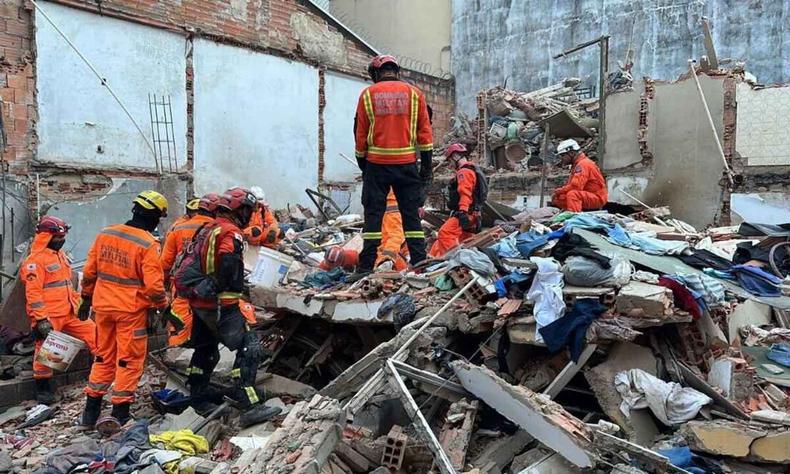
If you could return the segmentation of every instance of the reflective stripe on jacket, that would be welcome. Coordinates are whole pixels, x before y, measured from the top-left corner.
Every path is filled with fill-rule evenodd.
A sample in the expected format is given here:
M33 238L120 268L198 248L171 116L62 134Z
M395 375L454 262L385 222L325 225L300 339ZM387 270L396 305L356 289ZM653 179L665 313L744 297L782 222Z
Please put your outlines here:
M402 81L381 81L372 85L362 92L358 101L356 116L355 141L355 153L358 158L365 158L372 163L385 164L408 164L416 161L417 151L429 151L433 149L432 138L432 131L424 95L419 89Z
M104 228L98 235L91 248L85 265L82 286L82 296L93 298L93 309L98 312L119 312L134 313L154 307L163 308L167 306L167 300L163 282L163 274L159 256L160 245L150 233L141 229L124 224L120 224Z

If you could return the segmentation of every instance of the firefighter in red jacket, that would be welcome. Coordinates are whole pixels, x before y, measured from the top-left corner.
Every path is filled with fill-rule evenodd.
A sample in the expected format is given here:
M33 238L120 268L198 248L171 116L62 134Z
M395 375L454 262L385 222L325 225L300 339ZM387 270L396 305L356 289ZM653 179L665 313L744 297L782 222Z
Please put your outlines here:
M448 186L449 201L448 206L451 211L451 216L439 229L438 236L430 251L431 257L437 258L442 256L455 247L462 241L479 231L481 202L476 202L476 189L482 183L478 183L478 176L482 176L477 169L475 165L466 158L467 148L462 144L452 144L446 149L445 154L451 165L456 171L455 179Z
M402 216L404 233L410 256L410 262L413 266L426 258L425 241L418 210L422 204L423 188L431 180L433 147L431 125L425 96L419 89L399 79L399 67L395 58L388 55L374 57L367 69L374 84L362 91L358 102L355 123L355 154L363 176L362 203L364 207L363 247L357 271L361 274L372 271L377 257L377 251L382 239L382 223L387 205L387 196L391 187L395 194ZM418 151L420 156L421 165L419 172L416 163Z
M215 225L204 227L198 234L194 242L198 246L200 273L211 277L216 284L217 297L212 299L190 298L189 302L193 315L192 341L195 348L188 370L188 383L190 387L193 408L200 413L206 413L216 408L217 395L209 390L210 377L219 360L219 342L237 353L232 372L234 387L231 397L243 407L240 424L246 426L263 422L279 413L281 409L264 406L255 388L258 366L264 354L258 336L251 331L239 306L240 298L244 289L243 234L241 229L247 226L257 204L255 196L248 190L237 187L227 191L219 197Z
M569 139L561 142L557 148L557 152L561 159L561 164L565 166L572 165L571 175L566 185L553 191L552 205L561 209L573 212L578 212L601 209L608 201L608 193L606 181L597 165L584 154L575 140Z

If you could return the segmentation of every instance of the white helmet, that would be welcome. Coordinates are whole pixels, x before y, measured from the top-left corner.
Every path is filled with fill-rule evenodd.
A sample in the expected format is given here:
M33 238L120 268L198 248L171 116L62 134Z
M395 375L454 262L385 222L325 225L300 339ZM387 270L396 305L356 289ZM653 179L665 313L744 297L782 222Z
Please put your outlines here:
M259 202L265 202L265 194L261 187L257 186L253 186L249 188L250 192L254 195Z
M557 147L557 154L561 154L565 153L570 150L578 151L580 148L579 144L573 139L568 139L559 143Z

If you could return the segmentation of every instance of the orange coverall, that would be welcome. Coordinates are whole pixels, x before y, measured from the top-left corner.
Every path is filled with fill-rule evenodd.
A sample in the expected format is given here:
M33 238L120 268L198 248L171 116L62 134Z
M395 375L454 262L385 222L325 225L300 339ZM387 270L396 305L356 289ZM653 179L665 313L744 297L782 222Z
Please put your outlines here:
M76 316L78 295L71 284L72 270L67 258L62 250L57 251L47 248L52 237L50 232L40 232L35 235L31 247L31 253L21 265L20 276L25 286L26 310L32 329L37 321L48 319L52 326L53 330L61 332L82 340L92 354L96 354L96 326L92 320L80 321ZM52 369L38 362L37 356L44 340L36 340L33 362L34 379L48 379L53 376Z
M378 249L378 256L375 265L377 266L387 260L393 261L394 269L398 271L405 270L408 266L408 250L405 244L405 237L402 224L402 218L398 207L398 203L394 193L391 188L387 196L386 208L382 222L382 237L381 244Z
M321 270L328 271L340 266L346 271L353 271L358 264L359 260L359 253L355 250L347 250L349 249L341 251L343 252L342 262L330 262L325 259L320 263L319 267Z
M439 229L437 239L432 246L429 255L434 258L442 257L449 251L459 245L461 241L471 237L473 234L463 229L458 218L452 215ZM452 209L450 210L464 212L469 214L470 225L474 226L477 222L478 216L468 213L473 203L473 195L477 181L477 177L474 169L467 167L462 167L456 171L456 187L459 198L458 209Z
M272 212L265 206L260 203L258 208L251 216L250 222L243 232L245 239L251 245L260 245L268 248L275 249L280 241L280 231L278 223Z
M585 210L596 210L601 208L608 202L608 192L606 182L601 172L595 163L587 157L584 153L580 152L574 162L573 169L566 185L555 190L552 199L552 204L557 207L572 212L581 212Z
M161 256L161 263L164 274L165 282L169 280L170 273L177 256L192 239L199 228L214 220L210 217L201 214L197 214L190 218L179 218L166 235ZM173 346L181 345L190 339L193 315L187 299L176 296L174 286L171 290L173 297L171 309L173 313L184 322L184 327L180 332L176 332L172 325L168 323L168 345Z
M112 384L113 392L111 398L113 404L133 402L136 389L143 371L147 350L147 312L152 308L164 309L167 305L167 296L165 291L159 253L160 245L149 232L124 224L108 226L100 232L90 249L84 269L82 288L82 298L91 298L96 320L98 349L85 392L89 396L99 398L105 396Z

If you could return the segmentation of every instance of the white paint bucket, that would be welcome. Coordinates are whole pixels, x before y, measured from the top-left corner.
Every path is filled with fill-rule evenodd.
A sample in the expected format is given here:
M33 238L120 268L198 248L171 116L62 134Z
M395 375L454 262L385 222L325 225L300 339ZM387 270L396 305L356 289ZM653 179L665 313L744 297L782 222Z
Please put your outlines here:
M52 330L44 341L38 353L36 361L50 368L61 372L66 371L80 350L86 345L80 340L63 333Z
M264 287L271 288L282 282L286 276L294 260L292 257L264 247L260 247L258 254L258 259L250 278L250 282L255 285Z

